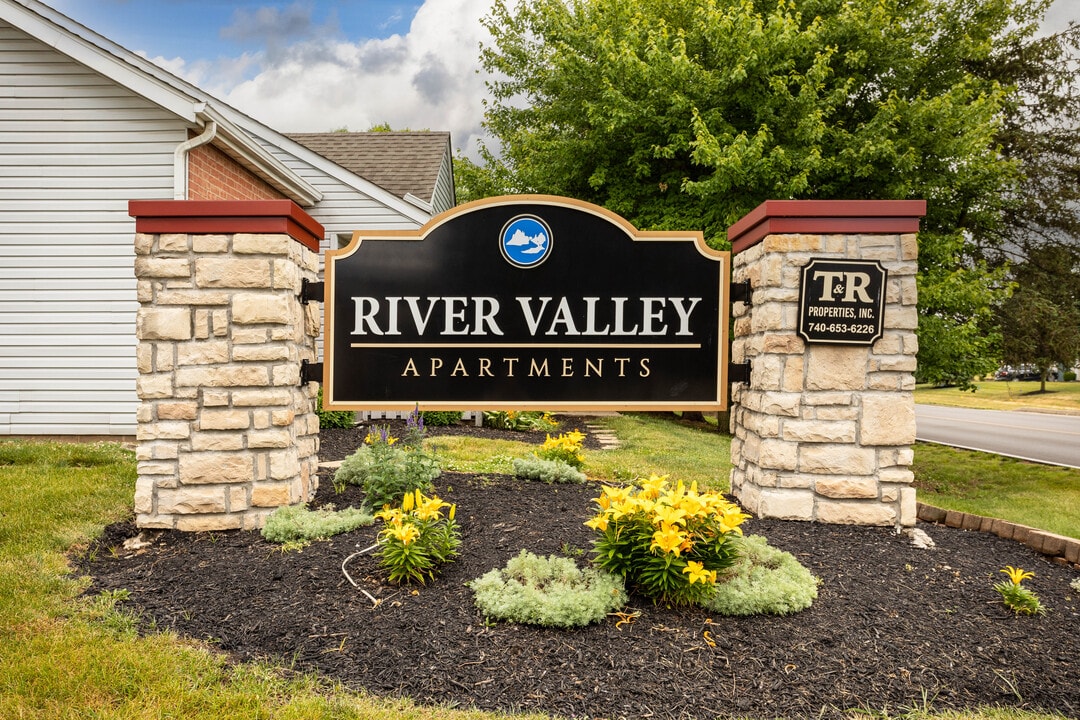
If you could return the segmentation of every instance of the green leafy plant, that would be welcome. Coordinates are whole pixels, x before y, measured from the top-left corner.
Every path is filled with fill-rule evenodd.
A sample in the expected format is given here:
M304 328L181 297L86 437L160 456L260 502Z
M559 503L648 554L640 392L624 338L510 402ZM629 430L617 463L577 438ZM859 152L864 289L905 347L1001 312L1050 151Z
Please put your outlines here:
M402 439L404 446L415 449L421 448L426 435L425 420L417 405L411 413L407 416L405 428Z
M549 432L558 429L558 423L548 412L532 411L493 411L484 413L484 424L489 427L515 431L538 431Z
M791 554L770 546L764 537L752 535L738 538L737 560L716 585L716 593L704 604L708 609L726 616L742 616L762 614L786 615L809 608L817 596L818 580Z
M1080 577L1074 579L1070 582L1070 586L1075 592L1080 593Z
M740 525L748 516L717 492L699 492L695 483L688 488L680 481L675 487L670 487L666 476L653 475L636 487L604 487L596 501L599 512L585 524L599 533L593 544L594 563L602 569L625 578L629 585L654 601L677 605L702 604L713 596L718 572L725 570L735 562L737 546L733 539L741 534Z
M602 620L609 613L625 605L627 599L622 578L592 568L580 569L571 559L554 555L541 557L523 549L518 555L508 561L504 569L495 569L467 584L475 594L476 605L486 616L526 624L567 628L578 627Z
M374 517L370 513L354 508L335 509L332 505L327 505L317 510L312 510L303 505L279 507L268 516L261 532L264 539L277 543L291 543L324 539L374 523Z
M561 461L574 468L580 470L584 465L584 457L582 453L582 446L585 438L584 434L575 429L569 432L563 433L553 438L550 433L535 455L540 459Z
M433 578L440 565L455 558L460 544L460 535L454 519L456 506L443 501L436 496L426 497L417 489L403 495L400 508L386 507L375 515L386 524L379 534L380 543L376 552L381 567L387 572L390 582L425 582L425 578ZM443 508L448 508L447 517L442 516Z
M532 480L537 480L550 484L555 483L578 484L586 481L586 475L581 471L561 460L547 460L534 457L529 458L515 458L512 463L513 471L516 476Z
M355 414L351 411L327 411L323 409L323 392L320 386L317 396L316 411L318 416L320 428L352 428L355 422Z
M463 414L461 411L421 411L420 415L426 425L433 427L449 426L454 425L461 421Z
M1036 593L1022 584L1024 580L1034 577L1034 573L1010 566L1006 566L1001 572L1008 576L1008 580L995 584L994 589L1001 595L1003 603L1017 614L1030 615L1044 615L1046 611Z
M373 428L365 438L365 444L344 460L336 472L334 482L358 485L365 491L365 507L375 510L389 504L396 504L406 494L418 489L428 491L432 482L441 472L438 461L423 449L422 443L411 445L399 442L397 438L391 435L387 426Z

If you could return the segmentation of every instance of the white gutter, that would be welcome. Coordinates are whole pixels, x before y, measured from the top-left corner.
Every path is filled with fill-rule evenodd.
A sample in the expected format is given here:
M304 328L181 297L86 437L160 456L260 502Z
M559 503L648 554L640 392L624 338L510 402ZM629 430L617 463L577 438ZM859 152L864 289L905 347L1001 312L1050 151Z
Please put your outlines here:
M207 120L201 134L180 144L174 151L174 200L187 200L188 190L187 156L190 150L213 141L217 133L217 123L212 120Z
M433 205L410 193L406 193L403 199L433 216L436 214Z

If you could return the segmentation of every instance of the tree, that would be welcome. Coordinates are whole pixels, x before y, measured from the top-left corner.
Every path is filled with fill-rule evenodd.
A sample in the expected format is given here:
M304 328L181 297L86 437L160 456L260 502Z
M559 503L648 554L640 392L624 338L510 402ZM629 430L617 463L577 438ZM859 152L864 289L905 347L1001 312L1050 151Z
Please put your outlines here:
M514 6L498 0L485 22L493 42L482 50L482 65L492 74L485 123L501 146L487 155L483 169L504 192L551 192L599 203L647 229L701 228L710 242L723 247L727 226L769 198L928 199L928 210L920 237L920 379L962 383L997 364L991 308L1008 294L1004 268L990 266L986 249L1003 240L1003 222L1021 192L1019 162L999 153L999 138L1015 89L996 80L988 69L1000 48L1029 42L1047 5L1046 0L648 0L539 0Z
M1003 305L1000 312L1003 335L1004 360L1012 364L1032 364L1038 369L1041 381L1040 392L1045 392L1048 371L1058 362L1068 369L1080 356L1080 262L1075 248L1049 245L1031 250L1028 261L1015 267L1018 289Z
M1017 163L1021 179L1014 202L1007 205L1005 220L1001 225L1002 239L991 248L999 253L997 261L1026 262L1033 253L1046 246L1077 247L1080 236L1080 86L1075 85L1080 69L1080 24L1073 22L1063 31L1044 37L1017 37L997 49L985 61L973 64L972 71L990 80L1015 89L1009 96L998 138L1003 154Z

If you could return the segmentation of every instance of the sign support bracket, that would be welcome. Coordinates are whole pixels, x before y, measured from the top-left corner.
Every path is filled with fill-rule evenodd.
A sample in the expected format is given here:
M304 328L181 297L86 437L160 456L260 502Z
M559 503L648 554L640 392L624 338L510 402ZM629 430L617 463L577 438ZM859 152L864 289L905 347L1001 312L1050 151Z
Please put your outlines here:
M315 363L304 360L301 361L300 376L300 384L303 385L312 382L322 382L324 363Z
M303 278L299 298L302 305L307 305L311 302L324 302L325 282L311 282L307 278Z
M742 363L729 363L728 368L728 382L731 383L749 384L751 375L752 366L750 360Z

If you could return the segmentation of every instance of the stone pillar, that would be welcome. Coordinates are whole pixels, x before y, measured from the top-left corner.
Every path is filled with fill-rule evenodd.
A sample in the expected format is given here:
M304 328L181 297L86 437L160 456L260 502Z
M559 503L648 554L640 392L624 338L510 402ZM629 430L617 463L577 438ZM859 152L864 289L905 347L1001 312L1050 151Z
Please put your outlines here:
M917 520L912 465L915 434L913 390L917 348L916 273L918 221L925 212L924 201L767 201L728 230L733 249L733 282L751 281L752 304L735 303L732 363L752 362L751 382L733 387L731 421L733 434L731 488L741 505L756 516L861 525L912 526ZM870 346L808 343L797 333L801 270L812 258L878 260L887 271L883 335Z
M316 281L323 228L289 200L264 201L131 201L128 212L136 218L135 261L139 307L136 321L139 406L137 440L138 476L134 500L138 526L193 531L258 528L275 507L308 501L317 483L318 418L315 412L316 383L300 384L301 361L314 361L321 316L318 304L300 304L301 280Z

